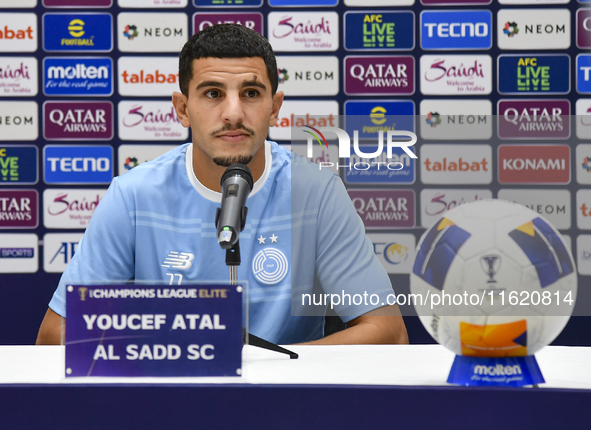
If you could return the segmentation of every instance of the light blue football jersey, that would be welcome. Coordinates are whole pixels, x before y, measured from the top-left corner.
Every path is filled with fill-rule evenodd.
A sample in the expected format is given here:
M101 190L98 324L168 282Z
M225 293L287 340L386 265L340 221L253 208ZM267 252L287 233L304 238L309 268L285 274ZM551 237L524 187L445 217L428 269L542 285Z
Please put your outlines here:
M275 343L286 344L318 339L323 336L325 305L302 305L302 294L360 294L377 294L380 299L377 305L348 303L334 307L345 323L387 302L387 295L393 293L388 276L373 252L373 247L339 177L327 169L320 171L318 167L273 142L265 142L265 172L256 183L246 203L248 214L245 228L240 234L241 264L238 268L238 280L248 281L249 332ZM195 177L192 164L192 144L187 143L114 179L95 212L73 258L64 273L49 305L57 313L65 317L65 285L113 281L154 281L165 284L180 285L211 281L228 282L228 268L225 263L225 250L221 249L216 239L215 216L222 195L206 188Z

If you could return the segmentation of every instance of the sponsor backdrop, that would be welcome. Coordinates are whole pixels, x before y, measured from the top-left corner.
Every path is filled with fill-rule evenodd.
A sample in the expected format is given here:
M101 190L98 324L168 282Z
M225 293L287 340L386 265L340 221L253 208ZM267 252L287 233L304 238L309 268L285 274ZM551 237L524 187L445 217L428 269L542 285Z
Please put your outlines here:
M419 236L449 208L482 198L499 197L523 203L552 221L572 246L583 286L591 280L591 61L591 10L583 2L556 0L220 0L3 0L0 4L0 291L2 298L0 325L17 328L0 333L0 344L32 344L51 295L111 179L189 140L191 134L179 124L170 102L171 93L178 89L177 53L192 33L220 22L237 22L268 37L278 56L279 87L287 97L277 126L270 130L270 138L289 146L291 127L299 116L320 118L329 126L335 126L340 114L349 116L341 126L350 133L358 129L364 152L375 152L377 130L413 129L419 137L416 161L400 150L391 155L403 167L394 173L377 169L339 171L378 255L399 293L407 292L412 259ZM561 339L570 344L590 342L589 324L573 321ZM313 162L337 162L336 144L327 148L314 148ZM407 319L412 342L429 342L421 325L413 317ZM292 144L291 150L306 156L305 145ZM343 164L362 161L354 155Z

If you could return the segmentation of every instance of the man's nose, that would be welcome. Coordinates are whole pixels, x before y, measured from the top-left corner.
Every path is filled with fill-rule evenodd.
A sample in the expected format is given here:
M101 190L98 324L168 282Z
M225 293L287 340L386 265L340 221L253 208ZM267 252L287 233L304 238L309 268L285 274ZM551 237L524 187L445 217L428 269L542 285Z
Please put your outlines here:
M244 118L244 114L243 105L240 98L239 94L228 94L225 100L223 110L223 121L232 124L236 124L242 122Z

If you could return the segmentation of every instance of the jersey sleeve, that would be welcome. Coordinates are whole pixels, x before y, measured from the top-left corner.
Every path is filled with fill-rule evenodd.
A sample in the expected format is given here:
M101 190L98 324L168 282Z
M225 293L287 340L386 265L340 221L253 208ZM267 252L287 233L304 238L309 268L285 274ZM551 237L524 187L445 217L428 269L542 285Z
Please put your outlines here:
M131 222L130 209L124 198L117 177L112 182L107 192L97 207L72 259L64 272L49 304L50 308L62 317L66 317L65 299L66 285L120 281L125 282L134 278L135 246L135 230Z
M318 216L317 237L316 272L325 294L337 294L332 301L336 312L345 323L372 310L388 304L388 295L394 293L389 277L376 256L371 241L366 237L364 223L358 215L342 182L338 177L334 176L328 184L321 201ZM389 304L393 304L392 297Z

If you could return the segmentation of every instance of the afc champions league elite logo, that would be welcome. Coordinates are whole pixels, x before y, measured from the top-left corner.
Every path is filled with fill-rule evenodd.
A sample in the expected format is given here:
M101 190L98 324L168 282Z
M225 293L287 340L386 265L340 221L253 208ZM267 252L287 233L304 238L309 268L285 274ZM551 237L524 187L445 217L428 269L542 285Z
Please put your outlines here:
M269 285L277 284L285 278L289 270L289 263L287 258L283 252L276 248L270 247L266 247L256 253L253 259L252 266L252 270L255 277L259 282ZM265 244L266 238L261 235L258 239L259 244ZM272 243L277 242L278 237L274 234L269 237Z
M497 255L486 255L481 257L480 261L481 267L490 279L486 282L489 284L495 284L498 282L494 278L496 274L498 274L500 269L501 263L501 258ZM495 285L492 285L491 288L495 288Z

